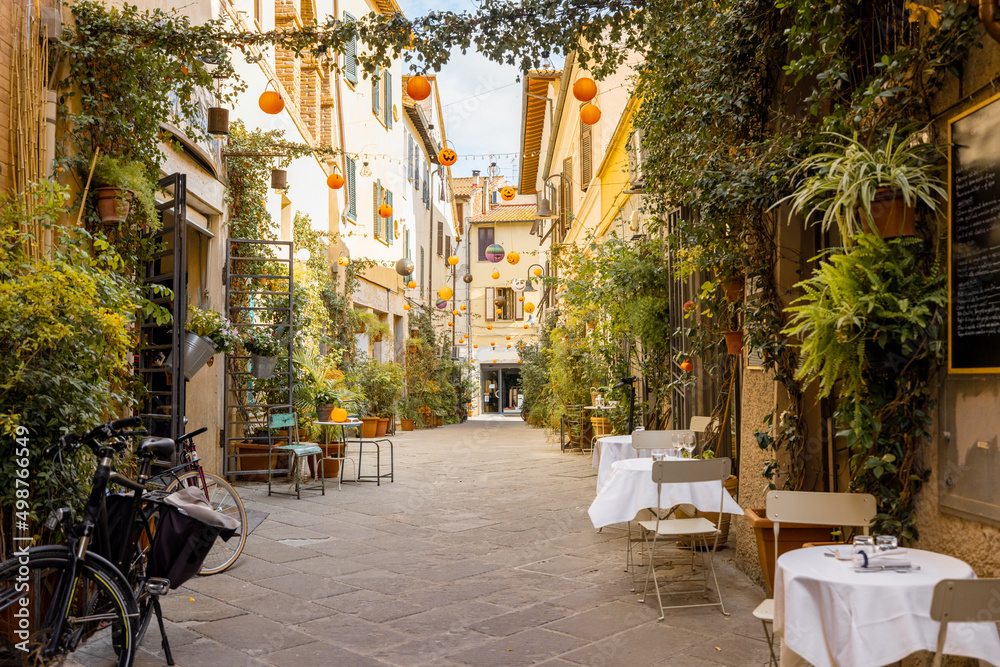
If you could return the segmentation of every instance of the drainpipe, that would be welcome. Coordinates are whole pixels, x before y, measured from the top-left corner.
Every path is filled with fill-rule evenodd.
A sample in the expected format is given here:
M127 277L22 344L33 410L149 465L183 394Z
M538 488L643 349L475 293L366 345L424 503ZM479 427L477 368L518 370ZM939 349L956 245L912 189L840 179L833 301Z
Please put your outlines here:
M997 4L997 0L980 0L979 5L979 16L983 24L985 31L996 41L1000 44L1000 24L996 23Z

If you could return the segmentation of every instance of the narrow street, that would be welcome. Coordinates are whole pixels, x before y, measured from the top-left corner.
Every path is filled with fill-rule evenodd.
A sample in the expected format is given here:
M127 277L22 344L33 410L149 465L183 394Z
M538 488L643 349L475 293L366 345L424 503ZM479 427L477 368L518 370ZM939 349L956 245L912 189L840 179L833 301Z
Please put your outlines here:
M729 620L715 608L676 610L658 623L654 599L640 605L624 570L624 529L615 526L597 534L585 513L595 494L596 475L588 455L560 453L557 444L545 441L544 432L509 417L396 435L395 484L329 485L326 496L304 491L303 498L267 496L265 484L243 484L238 487L249 512L268 514L250 535L244 554L227 573L194 579L162 600L177 665L310 667L314 666L421 665L765 665L768 654L759 623L749 613L764 595L731 564L732 549L722 550L717 559ZM149 667L163 666L155 627L150 628L136 664Z

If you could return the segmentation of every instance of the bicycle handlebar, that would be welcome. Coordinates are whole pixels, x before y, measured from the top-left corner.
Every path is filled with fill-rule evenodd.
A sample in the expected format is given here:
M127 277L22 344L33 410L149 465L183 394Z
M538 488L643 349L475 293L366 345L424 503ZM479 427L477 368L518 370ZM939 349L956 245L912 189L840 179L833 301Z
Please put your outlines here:
M83 435L68 433L61 437L57 444L49 448L45 453L49 453L57 449L71 449L83 444L87 445L95 455L99 455L99 444L120 436L136 435L122 430L123 429L142 425L142 418L133 416L105 423L100 425ZM116 451L122 451L128 444L123 442L119 446L115 446Z
M185 434L181 436L176 439L176 443L181 443L186 440L189 440L198 435L207 431L208 429L206 426L195 431Z

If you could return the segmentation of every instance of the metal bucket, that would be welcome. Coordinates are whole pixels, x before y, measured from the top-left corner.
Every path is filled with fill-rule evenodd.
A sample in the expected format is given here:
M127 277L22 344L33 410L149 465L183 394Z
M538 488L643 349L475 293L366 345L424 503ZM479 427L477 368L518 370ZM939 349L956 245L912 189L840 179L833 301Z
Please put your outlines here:
M185 367L184 371L185 379L190 380L214 355L216 351L215 344L211 339L189 332L185 332ZM164 367L168 372L172 372L172 352L164 362Z
M272 377L279 357L266 357L254 354L251 354L251 360L252 364L251 373L254 378L259 379L268 379Z

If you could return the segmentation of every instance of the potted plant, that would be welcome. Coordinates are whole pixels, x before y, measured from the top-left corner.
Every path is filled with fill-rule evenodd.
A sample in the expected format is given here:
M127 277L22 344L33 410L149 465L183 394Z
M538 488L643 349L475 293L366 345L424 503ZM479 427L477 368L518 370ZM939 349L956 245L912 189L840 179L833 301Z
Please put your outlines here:
M185 378L189 380L218 352L226 353L232 350L241 339L235 328L229 320L214 310L204 310L189 304L185 332ZM172 355L168 355L163 368L172 369Z
M836 140L826 143L832 150L807 157L796 169L797 174L810 173L793 193L779 202L790 202L792 211L801 214L807 219L818 213L823 214L820 223L824 231L836 224L846 245L859 233L875 233L884 238L915 235L915 206L921 201L934 213L948 197L936 163L940 156L936 146L915 141L913 136L899 141L895 125L890 131L883 147L872 150L859 141L857 133L852 137L829 132Z
M122 162L108 155L100 155L96 161L91 182L93 186L93 201L103 224L119 224L127 219L134 213L138 212L145 224L155 226L158 222L154 196L155 187L141 164L134 162Z
M728 353L731 355L737 355L741 354L744 348L744 338L742 329L737 331L730 331L724 332L724 336Z
M358 366L354 376L355 381L365 397L363 421L377 419L374 434L362 437L381 437L385 435L403 384L403 368L394 362L381 362L371 359L367 359ZM364 433L372 433L370 424Z
M274 370L279 357L286 347L275 330L268 327L253 327L243 339L243 346L250 355L252 367L251 371L254 378L261 379L267 379L273 376Z
M399 401L397 407L400 418L400 426L403 431L413 431L415 427L416 422L420 415L418 407L410 397L405 397Z

